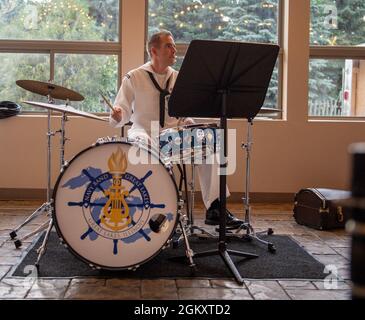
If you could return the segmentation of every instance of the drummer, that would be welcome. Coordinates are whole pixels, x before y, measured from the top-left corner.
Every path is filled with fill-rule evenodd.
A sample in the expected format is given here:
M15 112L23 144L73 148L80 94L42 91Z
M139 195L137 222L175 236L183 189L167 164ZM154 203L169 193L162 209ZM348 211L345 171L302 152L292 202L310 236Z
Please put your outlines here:
M124 77L113 107L114 111L111 111L110 118L110 124L115 128L125 126L130 120L133 124L130 130L128 130L128 137L133 139L138 138L151 141L151 123L155 122L159 123L160 129L182 125L194 124L194 120L190 118L175 118L168 116L166 98L171 93L179 71L174 70L171 66L175 64L177 51L173 36L168 30L162 30L152 35L147 44L147 49L150 61L143 65L127 73ZM206 216L205 223L211 225L218 225L220 212L219 209L219 185L218 164L201 164L196 166L202 192L202 196L206 209ZM227 210L226 226L232 228L238 227L244 222L232 214Z

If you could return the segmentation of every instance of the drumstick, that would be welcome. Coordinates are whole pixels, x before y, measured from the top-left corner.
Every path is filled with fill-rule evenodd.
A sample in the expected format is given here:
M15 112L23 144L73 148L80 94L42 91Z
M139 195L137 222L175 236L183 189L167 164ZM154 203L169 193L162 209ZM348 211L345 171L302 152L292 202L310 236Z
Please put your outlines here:
M110 102L103 94L100 89L99 92L103 99L111 110L114 112L115 110L111 103Z

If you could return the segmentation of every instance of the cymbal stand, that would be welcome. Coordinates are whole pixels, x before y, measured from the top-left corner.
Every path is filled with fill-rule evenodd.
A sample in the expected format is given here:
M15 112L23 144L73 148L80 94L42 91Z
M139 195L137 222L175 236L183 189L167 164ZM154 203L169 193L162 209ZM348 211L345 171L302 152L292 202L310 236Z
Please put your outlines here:
M193 213L195 202L195 166L193 162L191 165L191 180L189 184L190 188L190 196L191 202L190 200L189 217L189 221L190 225L193 225L194 223ZM186 178L186 169L184 173L185 175Z
M19 230L32 221L42 213L46 213L50 217L52 208L51 189L51 139L56 133L51 130L51 110L48 110L47 117L47 195L46 193L47 200L37 209L22 223L10 232L10 236L11 240L14 240L14 244L16 248L21 247L23 242L27 239L33 236L43 230L47 228L48 221L45 222L34 231L26 235L20 239L17 239L18 234ZM49 103L54 103L54 101L49 93L47 96Z
M25 240L35 235L44 230L47 230L41 246L37 250L38 256L35 265L39 269L39 263L46 250L46 246L49 238L50 232L54 224L52 216L52 207L53 199L51 199L51 137L58 133L60 134L60 166L61 170L66 163L64 155L65 153L65 142L69 140L66 136L66 130L65 125L68 120L66 112L63 112L61 120L61 129L56 131L55 132L51 131L51 110L48 110L48 117L47 121L48 125L47 136L47 202L45 203L39 208L27 219L9 235L14 236L15 241L14 242L16 248L19 248ZM20 239L15 239L16 235L17 231L40 215L42 212L46 212L48 218L45 222L32 232L26 235ZM54 103L54 102L50 95L48 95L48 99L49 103Z
M194 271L196 266L193 259L194 253L190 246L187 233L184 224L185 224L187 219L188 219L184 212L182 210L184 201L180 199L179 206L179 224L181 231L180 239L177 241L183 240L185 245L185 255L186 257L189 261L189 265L192 271ZM180 195L181 197L181 192Z
M232 229L227 228L227 237L238 237L244 240L249 240L247 241L255 240L263 244L267 245L268 250L272 253L276 253L276 249L273 243L263 240L258 236L265 234L270 235L274 232L272 228L270 228L266 231L256 232L251 223L251 216L250 195L249 197L250 189L250 164L251 162L250 155L252 147L252 132L253 120L248 118L247 131L247 143L242 143L241 147L246 150L246 168L245 191L245 195L242 199L244 204L245 216L244 222L239 228L235 229L234 234ZM242 230L246 230L246 234L242 234L238 233Z
M64 155L65 153L65 144L67 140L69 140L66 136L66 129L65 125L68 120L66 112L62 112L61 125L61 129L55 132L60 133L60 170L62 171L66 163ZM50 233L54 225L54 222L52 214L52 209L51 207L50 217L46 231L46 233L41 246L37 249L38 256L35 265L39 270L39 263L44 254L45 254L46 248ZM66 106L68 103L67 101Z
M65 137L65 126L68 119L66 112L64 112L62 113L61 124L61 129L56 132L59 133L60 133L60 165L61 171L66 162L64 156L65 152L65 142L71 139ZM67 106L69 102L67 99L66 106Z

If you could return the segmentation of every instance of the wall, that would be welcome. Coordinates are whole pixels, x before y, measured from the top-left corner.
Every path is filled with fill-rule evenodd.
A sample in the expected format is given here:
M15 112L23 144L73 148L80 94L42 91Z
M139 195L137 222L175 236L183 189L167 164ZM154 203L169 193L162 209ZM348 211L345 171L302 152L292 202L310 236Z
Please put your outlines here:
M251 181L252 191L258 193L293 193L304 187L316 186L338 188L348 188L350 175L351 168L350 157L347 152L349 144L365 140L365 127L362 121L308 121L307 112L307 86L309 49L308 45L309 15L309 0L297 1L286 1L284 53L285 66L284 71L284 120L265 121L256 119L253 128L253 140ZM23 115L0 121L0 192L6 189L44 189L46 185L46 128L47 122L45 117ZM122 73L142 63L145 31L143 20L144 14L144 0L124 0L123 10L132 10L134 14L125 14L123 24ZM120 130L114 130L105 123L77 117L70 117L67 127L67 136L71 138L66 147L66 160L70 158L93 143L99 137L118 134ZM237 171L227 179L231 192L244 192L244 151L237 149ZM237 147L238 149L244 138L247 124L241 120L229 121L229 127L237 130ZM52 179L54 183L58 173L58 159L57 152L58 138L55 139ZM52 123L54 128L57 128L59 119L55 118Z

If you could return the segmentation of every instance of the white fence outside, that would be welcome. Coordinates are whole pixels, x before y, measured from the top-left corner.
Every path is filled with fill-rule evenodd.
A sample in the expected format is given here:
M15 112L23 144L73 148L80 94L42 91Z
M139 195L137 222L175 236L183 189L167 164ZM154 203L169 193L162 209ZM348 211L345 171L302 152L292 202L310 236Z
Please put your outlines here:
M333 99L323 99L325 100L310 101L309 104L309 116L328 116L326 117L335 116L350 116L350 108L343 104Z

